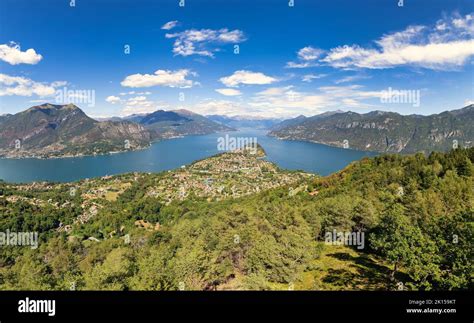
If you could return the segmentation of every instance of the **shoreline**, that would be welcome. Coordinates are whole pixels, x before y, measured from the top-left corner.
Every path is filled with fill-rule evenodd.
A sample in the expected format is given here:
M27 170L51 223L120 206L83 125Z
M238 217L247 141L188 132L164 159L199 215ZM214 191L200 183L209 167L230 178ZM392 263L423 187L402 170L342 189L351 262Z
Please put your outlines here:
M0 160L23 160L27 159L38 160L47 160L64 159L73 158L92 157L101 156L114 155L123 153L140 151L148 149L155 143L168 140L177 139L193 136L203 136L213 134L225 133L223 132L211 132L213 133L199 134L180 135L168 137L166 138L156 139L152 141L146 146L133 149L114 151L107 152L103 153L91 154L64 155L56 156L36 156L14 157L9 157L4 155L0 155ZM239 131L237 130L231 130L234 131Z

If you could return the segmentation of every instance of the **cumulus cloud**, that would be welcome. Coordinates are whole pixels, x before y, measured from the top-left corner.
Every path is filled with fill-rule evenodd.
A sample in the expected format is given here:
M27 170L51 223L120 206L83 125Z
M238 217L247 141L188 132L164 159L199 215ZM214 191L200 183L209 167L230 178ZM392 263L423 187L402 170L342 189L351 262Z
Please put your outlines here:
M308 46L301 49L297 52L297 56L298 60L296 61L288 62L286 66L288 68L303 68L310 67L318 65L317 61L324 53L324 51L318 48L310 47L312 46Z
M252 107L259 108L262 110L270 111L273 116L285 116L299 114L313 115L319 112L323 109L332 104L328 97L317 93L311 93L301 92L294 90L293 86L288 86L284 87L277 87L269 88L256 94L249 103Z
M109 96L104 100L107 102L113 104L120 103L121 101L120 97L114 96Z
M182 69L174 71L168 70L158 70L153 74L135 74L127 76L121 83L122 86L127 87L138 88L142 87L163 86L168 87L189 88L197 84L197 83L191 80L187 79L188 76L196 76L196 74L187 69Z
M121 115L125 116L133 114L140 114L151 113L159 109L163 109L168 108L167 104L161 102L157 102L150 100L145 96L135 96L137 97L132 97L122 101L123 105L122 112L121 110Z
M4 61L12 65L23 64L37 64L42 59L42 55L38 54L34 49L30 48L25 51L21 51L20 45L14 42L10 42L9 44L0 44L0 60Z
M237 87L241 84L250 85L257 85L270 84L276 82L278 79L271 77L259 72L255 72L244 70L240 70L235 72L229 76L220 78L220 82L229 87Z
M298 58L304 61L312 61L318 59L324 52L323 50L309 46L303 48L298 51Z
M149 92L137 92L131 91L123 93L127 95L134 94L137 95L128 98L123 96L122 97L111 95L106 98L106 102L108 102L115 105L119 105L121 107L120 116L126 116L134 114L142 114L151 113L159 109L167 109L169 105L165 103L151 100L145 95L140 95L140 93L151 93Z
M214 53L220 50L219 47L223 44L230 43L237 44L246 40L243 32L239 30L229 30L226 28L217 30L209 29L203 29L199 30L195 29L185 30L186 31L170 34L166 34L166 38L176 38L173 47L173 51L174 55L186 56L195 55L214 57Z
M161 28L161 29L166 30L170 30L174 28L178 25L178 21L176 20L172 21L170 21L164 24Z
M56 93L56 88L66 83L61 81L48 84L48 83L37 82L27 78L18 76L12 76L5 74L0 74L0 96L28 96L36 95L42 97L52 96Z
M349 69L359 68L376 69L383 69L406 65L438 70L448 70L457 68L465 64L474 53L474 15L461 16L456 15L438 21L434 27L422 26L409 26L405 30L385 35L375 42L376 47L366 48L356 45L344 45L332 49L320 61L336 68Z
M228 88L222 88L220 89L216 89L215 91L223 95L228 96L238 96L242 94L239 90Z

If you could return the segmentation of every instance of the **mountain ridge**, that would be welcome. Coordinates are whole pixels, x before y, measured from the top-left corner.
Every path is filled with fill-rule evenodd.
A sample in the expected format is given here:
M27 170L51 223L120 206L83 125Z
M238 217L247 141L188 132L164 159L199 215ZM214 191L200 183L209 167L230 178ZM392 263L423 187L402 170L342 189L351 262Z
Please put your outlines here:
M469 147L474 139L474 130L471 126L474 122L474 105L470 105L460 109L425 116L421 115L402 115L394 112L378 111L373 111L363 114L350 111L322 116L318 115L300 120L290 119L283 122L268 134L281 139L310 141L338 147L370 151L400 153L406 153L440 151L446 151L456 145Z
M130 116L130 120L126 118L109 118L99 121L90 117L74 104L58 105L47 103L31 107L15 114L0 115L0 157L9 158L41 158L70 157L118 152L147 148L153 141L182 136L207 134L220 131L230 131L235 129L220 125L202 116L183 109L174 111L159 110L143 116L137 115Z

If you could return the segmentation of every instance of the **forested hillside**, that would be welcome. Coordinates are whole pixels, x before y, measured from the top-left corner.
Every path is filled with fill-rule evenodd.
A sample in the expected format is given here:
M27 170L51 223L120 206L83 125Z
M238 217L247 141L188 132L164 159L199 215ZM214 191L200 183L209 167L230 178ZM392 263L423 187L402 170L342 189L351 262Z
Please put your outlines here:
M344 142L348 143L346 147L358 150L376 151L386 153L410 153L438 151L445 152L453 148L453 144L464 147L471 147L474 140L474 133L472 125L474 121L474 106L472 104L458 110L454 110L426 116L420 115L402 115L394 112L374 111L363 114L352 112L338 112L321 114L308 118L300 117L284 121L270 132L270 135L283 139L300 140L315 142L338 147L344 147Z
M198 195L190 189L186 195L160 191L159 183L183 176L184 170L155 174L130 174L65 184L46 184L16 185L0 182L0 231L38 231L40 240L38 248L7 246L0 247L0 289L72 289L137 290L290 289L342 290L357 289L472 289L473 267L474 181L474 148L453 150L447 153L420 154L407 156L385 155L355 162L342 171L327 177L306 176L297 172L287 172L270 166L258 157L224 154L220 156L236 156L241 164L243 158L251 158L246 175L240 170L229 178L239 185L240 195L234 190ZM365 234L365 248L328 245L324 242L325 233L333 230L354 232L361 231ZM229 161L217 159L205 165L205 170L212 180L208 185L219 181L217 168ZM261 190L256 188L261 178L279 180L279 186ZM194 166L196 175L204 170ZM166 185L179 192L179 186Z

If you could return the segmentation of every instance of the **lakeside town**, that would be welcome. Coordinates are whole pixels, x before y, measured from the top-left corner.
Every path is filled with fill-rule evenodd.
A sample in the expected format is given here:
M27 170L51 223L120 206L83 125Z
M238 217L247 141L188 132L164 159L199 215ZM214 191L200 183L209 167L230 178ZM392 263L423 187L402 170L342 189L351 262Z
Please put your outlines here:
M136 172L114 176L107 175L99 178L87 179L71 183L60 183L36 182L25 184L13 184L5 183L6 189L16 192L5 197L0 190L0 198L4 197L10 203L24 202L39 208L51 207L55 209L63 209L69 207L75 207L74 203L80 202L82 214L75 219L74 224L84 224L97 215L100 209L108 203L114 202L127 190L140 183L145 187L147 197L155 199L164 205L168 205L174 201L182 201L191 197L203 199L207 201L218 201L229 198L237 198L265 191L276 187L289 186L289 196L293 195L306 188L301 183L313 178L314 174L295 171L287 171L264 159L265 153L262 147L258 145L258 149L240 149L219 154L176 169L159 173L140 173ZM66 198L58 202L46 197L54 192L62 192ZM58 231L71 232L73 225L64 225L60 223ZM45 198L32 197L32 193L43 193Z

